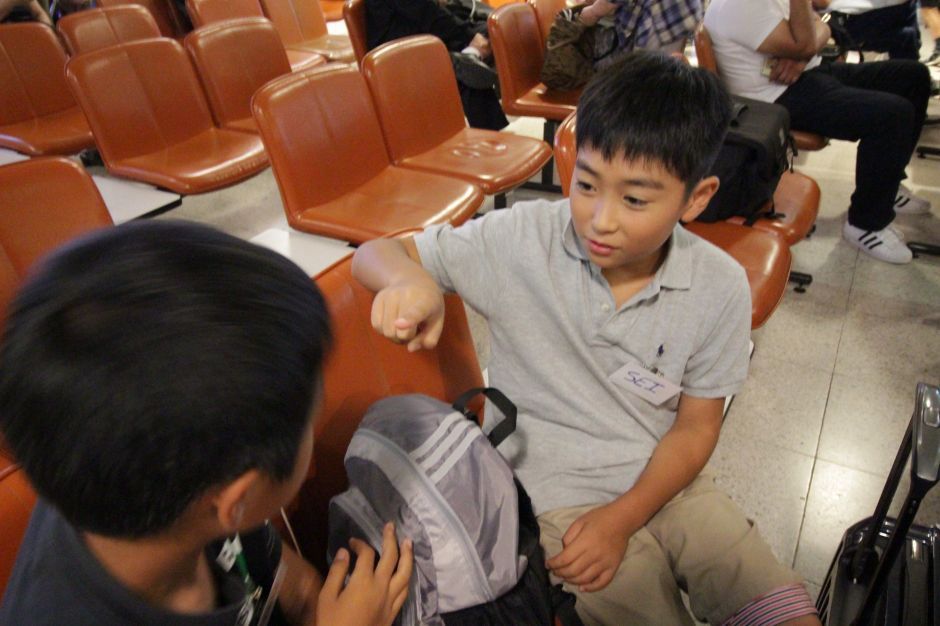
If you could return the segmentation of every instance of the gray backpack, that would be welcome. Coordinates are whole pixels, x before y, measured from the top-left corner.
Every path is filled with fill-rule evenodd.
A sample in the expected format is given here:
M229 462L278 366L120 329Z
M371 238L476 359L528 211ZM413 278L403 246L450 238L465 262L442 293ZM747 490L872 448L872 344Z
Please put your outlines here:
M379 550L383 523L394 520L399 539L410 538L414 541L415 565L409 596L397 623L408 626L422 624L442 626L445 622L440 615L491 602L515 588L527 567L527 559L519 552L519 497L511 468L494 447L515 430L516 411L514 405L495 388L470 390L452 406L423 395L394 396L375 403L366 413L347 450L344 463L351 488L331 499L329 515L329 559L353 537L360 537ZM505 416L488 437L463 409L471 398L482 391Z

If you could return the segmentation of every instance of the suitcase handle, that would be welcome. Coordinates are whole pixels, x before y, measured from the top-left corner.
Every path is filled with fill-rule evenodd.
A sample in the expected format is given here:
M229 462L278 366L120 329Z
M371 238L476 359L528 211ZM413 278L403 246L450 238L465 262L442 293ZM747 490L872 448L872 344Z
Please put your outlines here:
M911 455L911 485L883 554L877 561L877 565L858 614L852 622L853 626L866 624L873 613L876 603L883 593L888 576L913 522L922 499L937 482L940 477L940 388L920 382L916 387L914 412L869 526L866 530L862 541L852 560L851 577L857 581L864 580L877 556L874 545L886 518L888 509L897 489L908 455Z

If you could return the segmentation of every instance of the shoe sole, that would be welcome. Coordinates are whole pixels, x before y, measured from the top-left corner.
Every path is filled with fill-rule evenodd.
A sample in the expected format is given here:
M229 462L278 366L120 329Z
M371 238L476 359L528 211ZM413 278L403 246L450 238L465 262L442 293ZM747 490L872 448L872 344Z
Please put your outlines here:
M903 198L896 201L894 207L895 214L906 214L913 215L930 213L931 209L931 205L926 202L914 200L910 198Z
M498 74L491 68L482 63L477 63L464 57L456 55L452 55L452 59L456 78L461 83L473 89L478 89L482 90L493 89L498 83Z

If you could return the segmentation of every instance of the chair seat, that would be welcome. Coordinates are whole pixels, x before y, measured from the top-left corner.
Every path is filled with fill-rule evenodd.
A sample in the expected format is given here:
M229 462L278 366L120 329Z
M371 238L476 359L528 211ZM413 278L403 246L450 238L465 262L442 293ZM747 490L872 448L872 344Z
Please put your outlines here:
M85 117L80 108L76 106L63 111L13 124L0 126L0 145L31 156L50 155L70 155L95 146L94 139Z
M317 53L326 57L328 61L337 62L355 62L355 57L351 42L348 37L344 36L327 34L320 37L299 42L286 47L289 50L297 50Z
M543 141L509 133L469 128L465 128L444 143L426 152L402 160L398 165L409 168L453 176L477 185L488 195L500 193L521 184L537 173L552 156L551 148Z
M758 219L752 226L757 229L774 233L782 237L787 244L792 246L806 238L815 222L819 210L820 190L815 180L802 174L794 172L785 172L779 182L773 198L773 210L779 217ZM731 223L744 224L744 217L733 217L726 220Z
M792 258L789 246L779 237L765 232L726 222L705 223L693 222L685 225L687 229L725 251L745 268L750 288L752 300L752 329L758 328L764 324L779 303L786 290Z
M252 117L248 117L235 120L231 120L225 123L222 129L232 130L234 131L251 133L257 135L258 131L257 125Z
M796 130L791 130L791 134L798 150L813 151L817 151L826 147L829 143L829 139L819 134Z
M343 10L344 0L319 0L326 21L338 21L343 19Z
M121 160L107 166L113 174L150 183L183 194L199 193L220 188L239 181L267 167L268 159L258 134L212 128L185 141L157 152Z
M371 180L336 199L302 211L297 215L288 214L288 221L292 227L312 233L341 239L356 244L409 229L447 222L458 225L470 218L482 203L483 194L477 186L455 179L389 165Z
M297 72L327 63L327 58L321 54L309 51L310 50L292 49L285 49L292 71Z
M560 91L552 90L540 83L511 103L504 103L504 110L507 115L513 115L539 117L559 121L564 120L568 115L576 110L578 100L580 96L580 90L574 91Z

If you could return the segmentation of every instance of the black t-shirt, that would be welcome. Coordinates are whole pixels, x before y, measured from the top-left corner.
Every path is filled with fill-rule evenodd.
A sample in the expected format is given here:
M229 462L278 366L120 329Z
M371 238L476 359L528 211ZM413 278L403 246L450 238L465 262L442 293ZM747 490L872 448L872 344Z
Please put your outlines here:
M116 581L101 565L88 549L80 535L55 508L41 500L37 504L18 554L17 560L0 607L0 625L68 626L77 625L114 626L131 624L142 626L232 626L240 624L239 613L248 594L236 567L227 573L215 562L223 542L216 542L206 548L206 554L216 577L220 608L208 614L190 615L171 613L146 603ZM240 537L248 571L262 592L249 624L256 624L281 557L281 541L270 524ZM269 624L284 624L283 616L276 608Z

